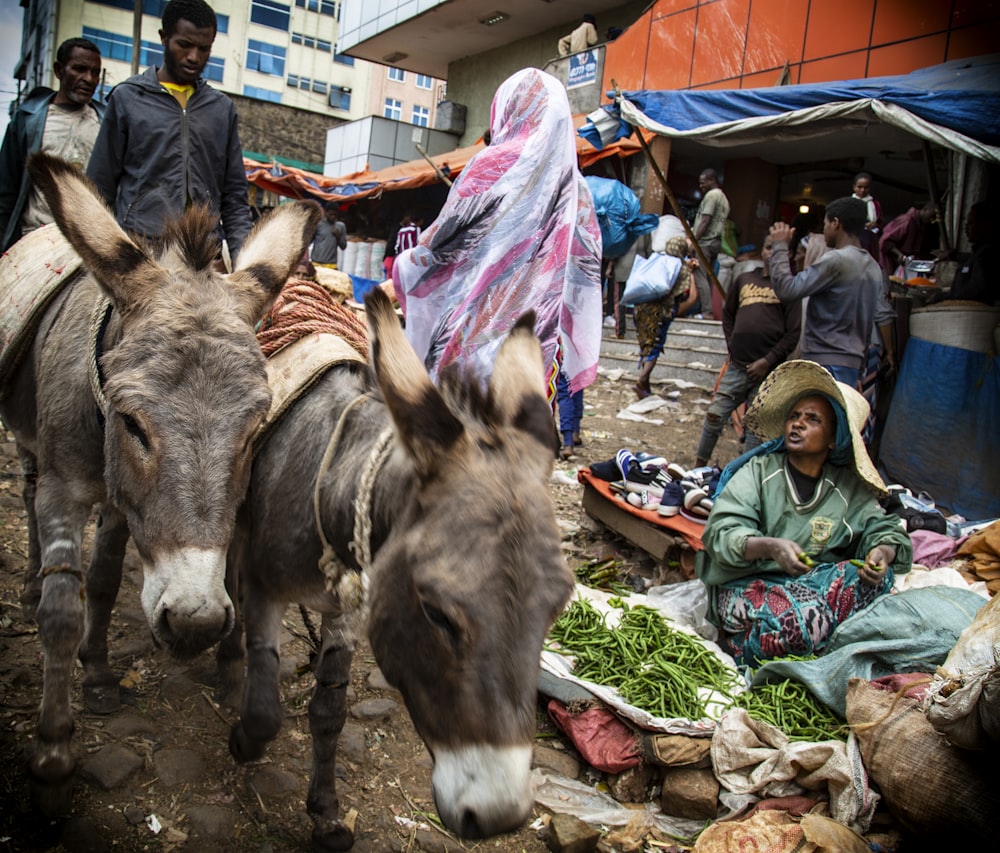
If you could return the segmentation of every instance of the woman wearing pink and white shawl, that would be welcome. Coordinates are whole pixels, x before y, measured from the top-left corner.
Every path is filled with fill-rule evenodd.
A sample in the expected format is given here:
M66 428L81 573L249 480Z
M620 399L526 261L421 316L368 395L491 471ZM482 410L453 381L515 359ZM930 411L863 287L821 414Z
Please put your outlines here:
M422 233L418 245L396 257L393 284L406 320L406 335L435 380L446 366L456 363L486 383L501 342L518 317L532 308L536 313L535 331L542 343L545 364L554 364L558 343L562 344L562 366L574 392L592 383L596 375L601 335L601 238L590 193L578 169L574 127L566 93L560 81L536 69L525 69L512 75L498 89L491 109L491 142L467 164L451 189L446 204L434 223Z

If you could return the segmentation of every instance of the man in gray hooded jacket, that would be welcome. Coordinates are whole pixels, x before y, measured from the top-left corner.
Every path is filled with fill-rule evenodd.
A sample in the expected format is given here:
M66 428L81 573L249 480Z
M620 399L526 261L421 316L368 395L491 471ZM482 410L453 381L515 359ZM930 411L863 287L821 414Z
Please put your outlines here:
M209 60L217 29L216 13L202 0L170 0L164 10L160 35L163 46L163 64L125 80L112 91L104 120L86 171L112 207L121 227L156 239L162 232L165 221L194 204L206 205L221 218L221 234L227 242L230 254L235 259L251 227L251 216L235 107L229 98L209 86L201 76Z

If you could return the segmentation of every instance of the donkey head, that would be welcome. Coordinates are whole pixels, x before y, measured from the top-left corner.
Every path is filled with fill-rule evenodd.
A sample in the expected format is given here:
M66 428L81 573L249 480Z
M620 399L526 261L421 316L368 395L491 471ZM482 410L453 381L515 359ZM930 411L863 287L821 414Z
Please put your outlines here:
M407 506L392 536L378 552L371 574L369 641L384 675L402 692L414 724L435 759L433 783L436 808L447 826L464 837L483 837L516 828L530 812L532 797L529 784L540 652L547 631L570 594L573 580L560 551L560 537L547 484L554 460L552 415L542 393L544 378L540 348L530 315L519 320L499 351L488 393L484 397L475 381L463 385L445 380L443 393L435 387L404 336L387 300L377 291L367 298L373 367L416 482L414 494L393 496Z
M218 243L212 236L215 221L204 209L194 209L166 226L161 249L154 250L123 232L84 176L69 164L42 154L31 159L30 173L47 198L55 220L113 306L100 362L105 400L105 479L109 498L124 514L144 564L143 607L156 639L179 655L193 654L219 640L231 629L235 612L224 586L226 551L249 478L252 436L269 408L270 393L253 326L282 287L306 247L321 214L315 203L286 204L255 228L242 250L236 271L227 277L211 270Z

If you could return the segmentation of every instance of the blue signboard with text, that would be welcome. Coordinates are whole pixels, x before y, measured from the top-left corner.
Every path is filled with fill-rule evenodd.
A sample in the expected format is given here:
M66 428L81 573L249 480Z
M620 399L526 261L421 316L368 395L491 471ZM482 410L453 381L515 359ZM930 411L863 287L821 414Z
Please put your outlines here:
M566 88L571 89L597 82L596 81L598 62L598 50L587 50L569 56L569 67Z

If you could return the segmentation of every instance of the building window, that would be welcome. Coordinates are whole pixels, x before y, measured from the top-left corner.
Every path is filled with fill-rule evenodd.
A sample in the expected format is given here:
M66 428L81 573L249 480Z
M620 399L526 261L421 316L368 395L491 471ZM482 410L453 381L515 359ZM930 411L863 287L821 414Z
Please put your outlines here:
M168 0L143 0L143 15L161 19ZM95 3L134 12L135 0L90 0ZM218 32L227 34L229 16L216 13Z
M131 63L132 55L132 37L125 36L110 32L83 26L83 36L93 42L98 48L104 58L115 59Z
M429 108L415 105L413 108L412 119L413 124L423 127L429 127Z
M162 43L158 42L152 42L143 40L141 43L140 60L140 65L145 67L152 66L160 66L163 61L163 56Z
M430 90L432 87L432 77L422 74L416 74L416 86L420 89Z
M302 33L293 32L291 35L291 40L293 44L302 45L306 47L313 48L325 52L332 52L332 44L330 41L313 37Z
M312 86L312 91L322 94L327 94L328 89L328 85L326 82L318 81L314 80Z
M401 120L402 104L398 99L386 98L384 105L384 117L395 120Z
M340 110L349 111L351 104L351 93L342 91L337 87L333 87L329 96L329 104L331 108Z
M334 51L333 61L348 66L354 66L355 62L354 57L344 55Z
M290 19L290 6L271 0L251 0L251 21L272 28L287 31Z
M296 0L296 6L311 11L335 17L339 20L339 3L332 0Z
M243 90L243 94L248 97L276 103L281 103L281 93L249 85L244 85Z
M405 70L393 67L388 67L388 79L393 81L402 82L405 80Z
M283 77L285 69L285 62L286 48L250 39L248 43L247 62L247 69Z
M305 77L299 77L299 89L309 91L311 88L312 83L311 78Z
M287 78L287 85L292 88L299 88L299 79L298 75L289 74Z

